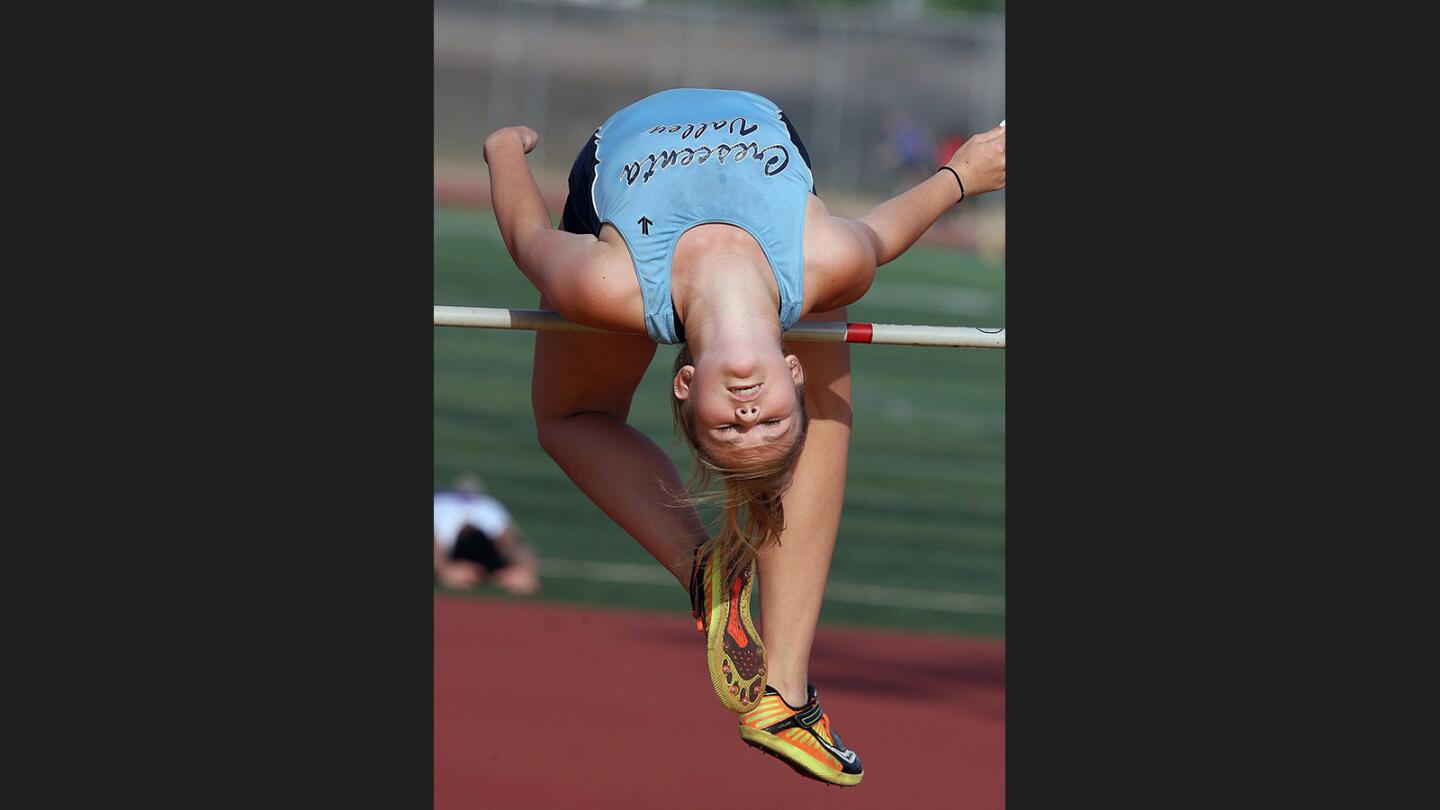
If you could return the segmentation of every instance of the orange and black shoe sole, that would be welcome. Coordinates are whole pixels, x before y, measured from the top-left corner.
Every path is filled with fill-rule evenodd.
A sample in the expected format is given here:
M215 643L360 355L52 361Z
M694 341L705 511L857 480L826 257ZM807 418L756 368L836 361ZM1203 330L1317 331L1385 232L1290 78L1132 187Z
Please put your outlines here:
M754 709L764 691L766 671L765 648L751 618L750 602L756 570L753 563L746 573L725 586L718 572L706 569L706 592L722 598L712 598L703 625L707 643L707 664L712 684L721 703L732 712L743 714Z

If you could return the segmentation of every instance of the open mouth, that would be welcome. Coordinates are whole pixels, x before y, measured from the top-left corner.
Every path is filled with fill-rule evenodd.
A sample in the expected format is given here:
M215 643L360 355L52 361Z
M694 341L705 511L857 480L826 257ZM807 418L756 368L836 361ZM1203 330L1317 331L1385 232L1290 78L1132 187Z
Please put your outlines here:
M739 386L729 387L728 390L736 400L743 401L749 401L758 397L763 386L763 383L757 383L747 386Z

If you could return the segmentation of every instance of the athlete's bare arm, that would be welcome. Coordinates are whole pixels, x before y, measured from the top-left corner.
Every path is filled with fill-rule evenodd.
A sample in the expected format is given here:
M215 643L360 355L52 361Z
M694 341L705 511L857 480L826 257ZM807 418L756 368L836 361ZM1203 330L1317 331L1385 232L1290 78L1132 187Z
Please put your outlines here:
M812 194L808 199L804 237L804 274L802 314L840 309L860 299L871 287L877 264L874 246L868 234L856 221L831 215L822 200Z
M640 293L625 247L607 243L591 235L576 234L553 228L549 214L525 159L538 141L538 135L528 127L516 126L498 130L485 140L484 153L489 170L493 210L507 249L519 268L559 314L576 323L607 330L625 332L644 332L643 310L639 302Z
M877 264L882 265L892 261L913 245L926 230L947 210L961 200L959 183L963 183L966 199L1003 188L1005 184L1005 127L997 127L972 137L959 148L947 164L955 173L940 171L908 191L877 206L856 221L868 232L876 253Z
M966 199L1005 187L1005 128L998 127L968 139L946 163L957 175L942 170L903 194L881 203L856 220L832 216L817 197L810 197L805 233L806 311L833 309L856 302L870 288L876 268L893 260L908 250L941 215L960 200L960 182L964 185Z

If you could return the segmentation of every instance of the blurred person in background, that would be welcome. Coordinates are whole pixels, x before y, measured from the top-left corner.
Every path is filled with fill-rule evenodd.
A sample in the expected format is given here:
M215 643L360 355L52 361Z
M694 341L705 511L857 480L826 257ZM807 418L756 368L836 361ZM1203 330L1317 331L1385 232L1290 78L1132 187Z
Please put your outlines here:
M886 137L877 147L880 166L898 175L892 193L903 192L933 174L937 166L945 164L959 147L959 142L937 162L933 159L936 149L936 140L930 129L914 116L903 110L893 109L885 114L883 122Z
M525 541L518 526L500 501L485 492L483 484L476 476L466 474L456 479L452 489L436 492L434 496L434 567L436 579L448 588L470 588L487 581L514 595L528 596L537 593L540 587L537 556Z
M926 178L856 220L832 216L815 191L807 152L790 121L775 103L752 92L677 88L642 99L614 114L596 130L573 163L560 229L555 228L525 158L540 140L535 130L519 125L497 130L484 142L494 214L511 257L541 293L540 306L574 322L618 334L537 333L531 395L539 442L576 485L688 589L698 629L705 635L709 676L722 706L738 714L740 738L812 778L842 786L858 785L864 775L859 756L842 744L808 679L808 666L843 505L851 425L850 354L846 343L783 344L783 333L800 320L847 321L847 307L868 292L878 267L896 259L957 201L1005 186L1004 129L999 127L972 138L938 170L929 164L932 144L916 152L926 164ZM633 396L659 344L679 344L671 388L674 422L694 453L698 484L719 481L721 492L690 497L667 453L627 422ZM751 620L750 600L757 573L767 632L763 643ZM694 506L709 501L722 506L718 529L711 537ZM613 687L596 668L596 689Z
M944 165L963 145L967 138L961 134L949 133L942 138L934 154L935 166Z

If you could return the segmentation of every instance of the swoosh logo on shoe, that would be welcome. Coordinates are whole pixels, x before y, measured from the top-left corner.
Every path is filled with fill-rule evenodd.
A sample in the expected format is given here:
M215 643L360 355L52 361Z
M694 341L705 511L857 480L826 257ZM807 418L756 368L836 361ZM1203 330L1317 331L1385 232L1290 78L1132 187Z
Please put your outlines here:
M821 746L847 764L853 764L857 756L854 752L840 750L827 743L820 735L812 733Z

